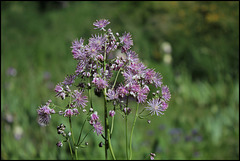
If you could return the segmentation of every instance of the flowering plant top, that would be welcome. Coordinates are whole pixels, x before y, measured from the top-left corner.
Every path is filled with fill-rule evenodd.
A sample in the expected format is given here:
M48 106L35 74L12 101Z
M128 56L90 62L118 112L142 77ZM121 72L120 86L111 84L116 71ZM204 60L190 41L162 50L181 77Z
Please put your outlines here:
M162 75L153 69L148 68L140 60L137 53L132 50L133 42L131 34L126 32L121 35L118 33L113 33L110 28L106 29L110 22L104 18L93 23L95 29L99 30L103 33L92 35L86 42L83 38L77 39L72 42L71 51L73 58L77 63L75 70L75 73L66 76L64 80L55 86L56 97L63 99L69 98L69 102L65 108L57 106L50 101L47 102L45 106L40 106L38 110L39 120L38 119L40 125L47 125L49 122L52 114L57 114L69 119L71 134L72 134L71 116L77 116L81 113L88 115L87 120L94 130L93 130L98 136L102 136L105 141L105 155L107 159L107 150L109 149L114 159L115 157L111 144L111 135L108 123L108 118L114 119L115 114L121 114L126 118L130 114L133 107L129 107L128 101L131 97L136 103L136 112L132 132L130 136L130 146L127 150L127 159L131 159L132 150L131 146L133 130L137 117L143 118L142 112L149 112L146 116L153 115L161 116L168 107L171 96L169 89L162 81ZM104 103L103 107L99 106L95 106L92 97L93 89L97 96L103 95ZM73 143L75 147L79 147L81 145L82 141L75 142L72 135L68 135L64 132L65 128L59 133L62 135L69 141L69 137L72 136ZM104 108L104 126L97 112L100 108ZM117 83L118 79L121 74L125 81ZM138 110L140 103L143 107L143 110L138 114ZM156 87L154 91L150 91L150 86ZM109 102L112 102L112 108L107 107ZM56 144L60 147L63 145L61 141ZM152 98L149 98L149 93L152 92ZM150 158L154 158L152 154Z

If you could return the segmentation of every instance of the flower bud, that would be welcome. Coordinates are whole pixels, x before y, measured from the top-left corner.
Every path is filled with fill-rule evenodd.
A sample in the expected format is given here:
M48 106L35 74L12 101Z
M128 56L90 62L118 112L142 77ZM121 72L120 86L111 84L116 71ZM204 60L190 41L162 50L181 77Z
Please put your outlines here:
M64 132L60 129L56 132L59 134L63 133Z
M153 158L157 155L154 153L150 153L150 159L153 160L155 159Z
M63 111L59 111L59 115L63 115L65 113Z
M110 110L109 112L109 116L112 117L115 115L115 111L114 110Z
M103 143L101 141L99 144L99 147L103 147Z
M93 108L91 108L90 107L89 112L93 112Z
M124 108L123 111L126 115L130 115L128 114L132 111L131 110L130 108Z
M62 147L63 145L61 141L57 142L56 144L58 147Z

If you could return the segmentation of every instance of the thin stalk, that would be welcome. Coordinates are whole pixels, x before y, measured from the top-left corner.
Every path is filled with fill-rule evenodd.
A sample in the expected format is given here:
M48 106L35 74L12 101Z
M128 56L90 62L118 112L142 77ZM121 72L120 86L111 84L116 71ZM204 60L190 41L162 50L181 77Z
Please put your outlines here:
M132 158L132 138L135 125L137 117L138 117L138 113L139 103L137 103L137 106L134 120L131 133L130 138L130 144L129 142L130 150L130 161Z
M82 125L79 137L77 142L77 146L78 146L80 141L83 129L84 126L87 119L87 117L84 121L83 125Z
M114 85L113 83L112 90L113 90L116 83L118 77L121 70L122 69L119 69L115 78Z
M128 118L127 120L128 114L126 110L125 117L125 131L126 135L125 133L126 137L126 154L127 160L129 160L129 156L128 143ZM128 100L129 96L127 96L126 104L126 108L128 108Z
M127 132L128 134L127 129L127 124L128 122L127 117L127 113L125 116L125 130L126 134L125 132L126 138L126 154L127 160L129 160L128 151L128 137Z
M75 142L72 129L71 117L69 117L70 130L72 139L73 141L74 146L75 144Z
M75 147L75 159L78 160L77 151L77 147Z
M105 90L104 93L104 111L105 125L105 158L107 161L107 157L108 143L108 127L109 129L108 125L109 127L108 123L107 108L105 96Z
M108 147L114 160L116 160L111 144L110 131L108 121L107 103L106 95L107 91L107 90L105 87L103 92L104 96L104 110L105 126L105 158L107 161L107 153ZM106 68L106 60L107 60L106 56L107 58L106 53L106 44L105 42L105 46L104 59L103 65L104 73L103 71L104 75L104 80L106 80L105 74Z
M77 149L74 138L73 134L72 127L71 117L69 117L70 130L72 139L73 140L73 144L75 147L75 155L76 159L75 157L76 161L78 157L77 156Z
M105 87L103 92L104 96L104 112L105 128L105 160L107 160L107 156L108 144L108 139L107 141L108 135L108 131L107 133L108 129L108 120L107 109L106 94L106 89ZM105 79L106 63L106 44L105 42L105 46L104 59L103 66L104 72L103 70L104 81Z
M83 141L84 141L87 136L94 128L90 129L92 130L88 130L90 131L85 135L83 139L80 143L79 145L81 145Z
M112 120L111 128L110 135L110 139L112 136L114 124L114 119L115 117L113 115ZM114 106L114 111L116 111L115 104Z
M113 151L111 144L110 131L108 128L108 138L109 148L112 156L115 161L116 159L116 158Z
M90 102L90 107L93 108L92 101L92 94L91 89L88 89L88 95ZM90 76L88 82L91 86Z
M114 124L114 116L112 117L112 121L111 128L110 135L112 135Z
M72 150L71 145L69 140L67 140L69 145L70 151L72 158L73 160L74 158L72 152Z

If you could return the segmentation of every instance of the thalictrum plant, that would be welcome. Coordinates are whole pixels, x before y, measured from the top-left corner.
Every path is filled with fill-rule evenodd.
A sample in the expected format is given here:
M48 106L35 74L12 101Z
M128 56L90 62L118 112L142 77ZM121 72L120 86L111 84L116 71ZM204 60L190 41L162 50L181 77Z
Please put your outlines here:
M70 132L66 132L66 125L60 124L57 128L58 134L63 136L63 140L57 142L57 147L61 147L67 142L73 159L78 159L78 150L86 146L83 142L87 135L92 132L104 139L105 143L98 144L105 147L105 159L108 159L109 151L114 161L116 158L112 147L111 140L115 138L112 137L113 127L118 122L114 122L114 117L118 114L123 116L125 120L126 152L126 159L132 159L132 141L133 133L137 118L141 119L145 117L154 115L159 116L163 115L168 106L171 96L169 89L166 85L163 85L161 74L152 69L146 67L140 60L137 53L131 49L133 45L131 34L126 32L121 35L118 33L113 33L111 29L105 27L111 23L104 18L93 23L96 29L102 32L91 36L85 44L83 38L77 39L72 42L71 51L73 57L76 61L76 66L75 73L66 76L64 80L56 85L55 90L56 96L63 100L69 100L67 105L63 107L56 105L50 100L44 105L41 105L38 110L38 121L41 126L45 126L50 123L51 115L58 115L64 119L68 119ZM80 113L87 116L80 128L80 132L78 139L73 136L72 117L77 117ZM92 94L93 90L97 96L103 96L103 105L94 107ZM130 132L128 130L128 115L134 115L134 121ZM134 100L136 107L129 107L129 99ZM101 117L98 113L101 107L105 114ZM149 152L150 159L154 159L156 154ZM122 82L117 82L121 74L124 79ZM82 139L82 134L85 129L87 133ZM90 129L85 128L86 123L90 124ZM154 91L150 91L150 86L154 86ZM135 108L135 115L130 111ZM111 127L109 124L109 118L111 118ZM152 93L150 98L149 92ZM107 106L111 103L111 107ZM141 113L139 111L142 106ZM130 139L128 137L130 133Z

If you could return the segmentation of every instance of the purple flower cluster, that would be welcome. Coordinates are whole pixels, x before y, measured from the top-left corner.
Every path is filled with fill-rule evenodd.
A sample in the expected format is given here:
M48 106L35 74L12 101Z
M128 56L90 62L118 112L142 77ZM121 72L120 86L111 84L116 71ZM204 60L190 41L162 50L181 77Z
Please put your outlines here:
M94 127L94 132L98 133L97 134L97 135L101 135L103 132L103 127L100 122L99 119L99 117L96 110L95 112L91 114L89 123Z
M71 117L71 116L79 114L79 113L77 108L73 108L75 109L66 109L64 113L64 117Z
M126 115L130 114L132 109L128 107L127 100L134 100L139 104L143 104L146 110L150 112L150 114L160 116L168 107L171 96L169 89L166 85L163 85L161 74L152 69L146 67L140 60L137 53L131 49L133 45L132 35L126 32L121 35L118 33L113 33L111 29L106 27L110 22L104 18L93 23L95 27L94 29L99 29L102 33L93 35L86 41L82 38L73 40L71 47L71 53L74 59L77 61L74 73L66 76L62 82L58 83L55 87L56 96L63 100L69 98L69 103L65 108L61 108L57 112L64 117L70 117L79 115L79 109L82 109L84 113L88 115L90 125L94 127L94 131L99 135L103 135L103 127L100 122L97 112L93 112L93 106L91 93L93 89L96 95L101 96L102 91L104 94L104 99L114 104L114 110L109 110L109 117L113 117L119 109ZM51 116L55 111L49 107L51 101L47 101L46 105L41 106L38 110L39 119L38 121L40 125L46 125L49 123ZM153 98L149 98L150 91L150 87L157 87L157 93ZM87 103L90 102L89 113L87 113ZM119 77L123 78L123 82L118 83ZM61 147L61 142L59 142L57 146ZM84 93L88 90L88 96ZM73 89L75 87L78 89Z
M154 71L154 69L149 69L141 62L140 61L136 52L129 50L128 49L125 53L126 57L117 57L114 63L112 63L111 68L116 71L121 70L121 74L123 75L124 79L124 84L120 84L119 86L114 89L111 89L107 94L109 100L115 100L119 98L123 98L129 96L136 98L137 102L140 103L144 103L147 101L147 97L150 91L149 85L153 85L160 88L162 84L162 79L161 74Z
M64 100L67 95L68 97L68 95L71 91L68 85L63 85L63 83L58 83L60 84L57 84L55 88L55 90L56 94L57 92L56 97L60 97Z
M115 115L115 111L114 110L110 110L109 112L109 116L112 117Z
M95 29L99 29L106 32L102 35L103 34L94 35L88 40L88 44L84 45L83 37L79 41L75 40L72 44L72 53L74 59L78 60L78 64L75 72L75 76L68 76L68 80L65 80L65 85L71 85L66 82L73 82L73 79L77 77L86 78L90 78L93 86L94 84L96 91L100 91L106 88L107 90L106 96L108 101L112 101L119 102L123 99L130 96L136 99L137 102L143 104L147 103L147 108L151 114L157 114L155 115L163 114L162 112L166 110L168 106L168 103L171 97L168 87L163 85L162 78L161 74L157 72L153 69L147 68L140 60L137 53L131 50L132 45L133 47L133 42L131 34L126 32L121 36L118 33L114 34L111 29L105 29L110 22L104 19L100 19L93 23ZM153 100L148 100L148 96L150 91L149 85L153 85L157 88L161 88L161 96L160 93ZM114 72L120 72L125 81L115 86L110 83L113 79ZM117 51L121 51L121 56L116 56L113 60L108 60L108 55Z
M105 79L97 76L94 76L93 79L92 83L95 84L98 89L103 89L107 87L108 86L108 82L105 80L103 80Z
M80 108L83 107L81 108L85 108L87 101L88 103L87 96L83 95L83 91L74 90L74 91L72 95L72 96L74 100L72 102L76 104L73 106L76 106Z
M150 153L150 160L154 160L156 156L156 154L154 153Z
M162 86L162 94L163 95L159 96L160 94L158 90L156 97L147 102L148 104L149 105L145 108L150 111L151 115L156 114L157 116L161 114L161 115L165 114L163 112L164 110L165 112L168 107L168 101L170 100L171 96L169 89L167 86Z
M122 44L122 49L121 47L123 53L124 52L125 52L129 50L133 44L133 39L132 41L131 35L132 34L128 33L125 32L122 37L118 38L120 39L120 43Z
M50 108L49 106L52 101L50 100L47 101L45 105L41 105L37 111L38 113L38 121L39 125L43 126L47 126L45 125L49 124L51 118L51 114L54 114L55 112L55 110Z
M97 27L95 28L94 29L106 30L103 28L106 27L110 22L108 20L102 19L100 20L95 20L97 21L92 24Z

